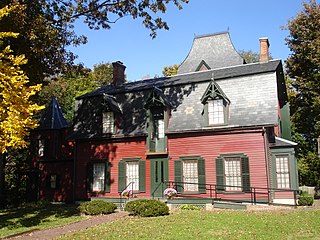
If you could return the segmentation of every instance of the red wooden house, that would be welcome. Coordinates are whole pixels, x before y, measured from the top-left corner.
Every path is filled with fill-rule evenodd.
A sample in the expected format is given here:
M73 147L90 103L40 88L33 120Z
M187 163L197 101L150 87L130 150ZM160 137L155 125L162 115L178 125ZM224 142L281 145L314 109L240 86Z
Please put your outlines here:
M289 108L282 64L280 60L269 60L269 43L267 38L260 39L261 54L259 63L246 64L234 48L228 32L195 37L191 50L180 66L177 75L125 83L125 66L120 62L113 63L114 79L113 83L79 97L76 102L76 112L72 127L68 127L55 98L44 115L38 130L34 131L32 136L37 147L33 161L33 166L40 171L38 198L59 201L74 201L100 197L107 199L118 198L120 193L125 189L133 190L135 196L141 198L162 197L164 188L168 186L176 188L179 196L173 201L184 199L198 199L247 201L294 204L295 192L298 188L297 165L294 153L295 143L290 141L290 131Z

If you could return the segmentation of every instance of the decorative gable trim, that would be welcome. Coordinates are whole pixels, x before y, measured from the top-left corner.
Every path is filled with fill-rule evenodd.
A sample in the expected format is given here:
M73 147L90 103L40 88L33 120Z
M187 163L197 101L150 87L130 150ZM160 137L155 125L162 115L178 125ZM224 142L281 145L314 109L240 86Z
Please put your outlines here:
M209 65L203 60L202 60L198 66L195 71L198 72L196 71L201 71L210 70L211 69Z
M208 86L201 99L201 103L204 104L210 99L215 100L213 99L221 98L225 100L227 104L230 104L230 100L228 98L217 83L213 80L212 80Z
M159 106L163 107L167 106L171 106L170 102L169 101L165 95L162 90L154 86L151 92L151 93L147 99L145 104L144 107L145 109L149 109L151 105L152 106Z

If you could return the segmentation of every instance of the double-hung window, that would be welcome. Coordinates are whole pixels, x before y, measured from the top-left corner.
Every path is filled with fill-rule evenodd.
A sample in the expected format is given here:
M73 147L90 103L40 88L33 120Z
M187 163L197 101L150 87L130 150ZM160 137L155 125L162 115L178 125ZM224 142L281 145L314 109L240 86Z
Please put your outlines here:
M228 157L226 158L225 159L225 173L226 187L226 191L240 191L241 189L242 184L241 171L241 158L239 157Z
M114 113L112 112L103 112L103 113L102 119L103 133L114 133L115 131L115 122Z
M45 153L45 146L46 140L44 139L38 139L38 155L39 157L43 157Z
M94 163L93 166L93 190L94 192L99 191L104 191L105 179L105 163Z
M128 186L128 189L131 190L135 191L139 191L139 161L129 161L127 162L126 163L126 186Z
M208 103L208 123L209 125L213 125L224 124L225 120L224 107L223 99L217 99L213 100L209 100Z
M289 171L289 160L288 155L280 155L276 156L276 172L277 188L290 188Z
M183 174L184 190L187 191L198 191L198 164L197 160L187 160L183 161Z

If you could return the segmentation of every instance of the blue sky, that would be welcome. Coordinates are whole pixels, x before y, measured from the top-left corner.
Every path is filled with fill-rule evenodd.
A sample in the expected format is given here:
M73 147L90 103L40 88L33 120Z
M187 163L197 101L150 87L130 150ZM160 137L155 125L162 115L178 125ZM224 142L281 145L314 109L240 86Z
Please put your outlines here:
M285 43L285 38L289 33L280 27L286 25L288 20L294 18L303 8L301 0L241 0L190 0L189 4L185 4L181 11L170 5L162 18L169 23L170 31L160 30L156 39L152 39L149 35L149 31L141 23L141 19L134 20L130 17L122 18L108 30L89 30L86 25L77 22L76 29L77 34L85 34L88 38L88 44L71 49L78 57L77 62L83 63L87 67L92 68L94 64L105 62L122 61L126 67L127 80L131 81L138 80L147 76L153 77L156 75L161 76L163 67L181 63L187 55L191 48L194 36L219 32L229 30L232 41L237 50L251 50L259 53L259 37L269 37L270 49L273 58L285 60L290 53Z

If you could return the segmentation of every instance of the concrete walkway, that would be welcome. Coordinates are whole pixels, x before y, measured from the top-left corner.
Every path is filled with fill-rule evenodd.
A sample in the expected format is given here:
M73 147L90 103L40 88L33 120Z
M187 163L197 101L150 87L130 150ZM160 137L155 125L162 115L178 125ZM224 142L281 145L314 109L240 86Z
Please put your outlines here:
M4 238L7 240L46 240L55 238L69 233L81 230L101 224L106 222L110 222L119 219L123 217L128 216L128 212L121 211L119 212L113 213L108 215L104 215L91 217L88 219L58 227L42 230L37 230L24 234L13 236L14 237Z

